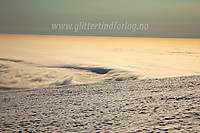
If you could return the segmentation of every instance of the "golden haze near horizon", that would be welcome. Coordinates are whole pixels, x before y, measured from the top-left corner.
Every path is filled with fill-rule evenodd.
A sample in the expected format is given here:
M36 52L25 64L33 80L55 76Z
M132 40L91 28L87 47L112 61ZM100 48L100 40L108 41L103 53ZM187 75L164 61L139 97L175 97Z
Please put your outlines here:
M85 36L64 36L42 35L28 35L6 34L0 34L0 88L27 88L40 87L55 86L73 84L103 82L118 81L151 78L158 78L179 76L196 75L200 74L200 39L160 38L145 38L123 37L107 37Z

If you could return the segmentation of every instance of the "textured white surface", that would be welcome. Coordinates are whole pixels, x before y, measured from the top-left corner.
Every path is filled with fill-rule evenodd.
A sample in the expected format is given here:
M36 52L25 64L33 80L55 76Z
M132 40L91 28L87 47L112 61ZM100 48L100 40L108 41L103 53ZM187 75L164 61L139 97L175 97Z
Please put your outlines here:
M50 132L149 132L153 131L166 132L200 132L200 76L191 76L189 77L180 77L160 79L154 79L119 82L72 85L62 87L29 89L11 90L5 90L0 92L0 132L26 131L33 132L49 131Z

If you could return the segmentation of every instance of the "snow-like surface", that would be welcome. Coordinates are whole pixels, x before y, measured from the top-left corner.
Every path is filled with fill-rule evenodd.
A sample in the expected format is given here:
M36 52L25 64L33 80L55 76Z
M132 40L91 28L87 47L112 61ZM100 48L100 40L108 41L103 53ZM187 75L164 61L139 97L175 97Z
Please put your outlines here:
M62 87L10 90L2 90L0 93L0 132L26 131L39 132L43 131L56 132L149 132L153 131L166 132L200 132L200 76L191 76L187 77L180 77L160 79L153 79L129 81L106 83L102 83L71 85Z

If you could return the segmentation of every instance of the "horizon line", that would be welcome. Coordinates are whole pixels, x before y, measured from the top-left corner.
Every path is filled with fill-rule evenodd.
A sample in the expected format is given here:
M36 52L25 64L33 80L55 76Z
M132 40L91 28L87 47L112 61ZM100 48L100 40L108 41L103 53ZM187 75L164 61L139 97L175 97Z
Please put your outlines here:
M0 35L37 35L52 36L72 36L77 37L75 36L80 37L120 37L135 38L164 38L168 39L166 38L173 39L200 39L200 37L155 37L141 36L119 36L105 35L72 35L58 34L40 34L26 33L0 33Z

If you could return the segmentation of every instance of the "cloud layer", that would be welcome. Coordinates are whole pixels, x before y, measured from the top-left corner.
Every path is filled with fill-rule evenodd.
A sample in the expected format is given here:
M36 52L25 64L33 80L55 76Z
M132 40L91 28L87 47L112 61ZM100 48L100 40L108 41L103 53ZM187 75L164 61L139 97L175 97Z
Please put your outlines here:
M137 79L137 76L132 75L125 71L124 71L108 68L93 66L94 67L89 66L73 65L74 64L69 65L51 66L38 66L33 64L35 63L28 63L25 61L16 59L4 58L0 58L0 89L17 88L27 88L40 87L59 86L71 84L89 83L100 82L120 81L127 80L133 80Z

